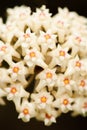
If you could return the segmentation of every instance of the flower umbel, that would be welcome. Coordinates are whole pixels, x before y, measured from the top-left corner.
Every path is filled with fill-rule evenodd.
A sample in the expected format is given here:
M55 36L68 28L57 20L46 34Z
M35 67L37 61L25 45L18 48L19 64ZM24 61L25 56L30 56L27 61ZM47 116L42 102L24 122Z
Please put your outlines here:
M36 11L34 12L31 11L30 7L24 6L17 6L13 8L7 8L7 18L5 24L0 17L0 104L3 105L5 104L4 97L9 101L13 102L18 113L18 119L22 119L25 122L29 122L31 118L35 118L40 121L43 121L45 125L49 126L53 123L56 123L56 118L64 113L72 112L72 115L78 115L87 116L87 18L79 16L80 15L75 12L70 11L66 8L63 9L59 7L58 12L54 17L49 11L44 4L41 8L36 8Z

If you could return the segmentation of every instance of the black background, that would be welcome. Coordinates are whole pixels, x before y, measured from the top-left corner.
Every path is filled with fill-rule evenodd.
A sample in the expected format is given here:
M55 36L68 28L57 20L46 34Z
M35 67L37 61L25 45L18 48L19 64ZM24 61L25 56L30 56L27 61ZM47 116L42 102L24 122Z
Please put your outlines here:
M35 119L30 119L32 120L28 123L24 123L20 120L17 119L18 114L17 114L13 103L8 101L6 106L0 106L0 130L32 130L42 129L43 130L75 130L82 130L87 129L87 118L84 118L80 116L73 118L71 117L69 113L68 114L64 114L61 116L57 118L57 123L52 125L48 127L44 126L43 122L36 121ZM50 9L50 13L51 11L54 15L57 11L57 7L68 7L69 9L69 10L78 12L78 14L83 15L87 17L87 0L0 0L0 17L1 15L4 19L6 15L5 11L7 7L13 7L17 5L27 5L31 7L33 11L37 8L35 7L39 7L44 4Z
M44 4L50 9L50 13L51 11L54 15L57 11L57 7L68 7L69 9L69 10L78 12L81 16L82 15L87 16L87 0L0 0L0 16L4 16L5 14L5 12L6 8L10 7L14 7L16 5L27 5L31 7L33 11L34 10L35 10L36 7L39 7Z

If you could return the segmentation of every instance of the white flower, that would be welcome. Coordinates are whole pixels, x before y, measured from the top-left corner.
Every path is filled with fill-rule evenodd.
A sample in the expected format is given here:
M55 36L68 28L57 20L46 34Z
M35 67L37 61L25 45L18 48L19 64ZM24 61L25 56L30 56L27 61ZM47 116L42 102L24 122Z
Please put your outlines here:
M11 100L16 101L17 99L18 98L26 97L27 99L29 97L29 93L24 90L23 86L19 83L14 83L16 84L13 84L8 87L4 88L5 92L6 90L7 95L7 99L10 100ZM16 99L16 100L15 100L15 99Z
M20 56L9 43L5 43L1 41L0 42L0 61L1 63L4 59L8 64L12 64L12 56L14 56L18 58L20 58Z
M65 9L58 8L58 11L61 12L60 10L62 10L62 13L59 13L54 16L52 20L51 29L55 34L56 32L58 36L58 40L60 44L65 42L67 38L67 37L70 32L69 27L70 29L70 22L69 18L70 20L69 16L69 12L67 8L63 8Z
M14 7L14 9L9 8L7 9L8 17L9 20L8 21L10 21L12 18L14 20L20 19L23 20L24 19L25 20L24 18L25 18L30 15L31 11L30 7L22 6L21 7L18 7L18 6ZM23 19L22 18L23 18Z
M48 49L51 49L52 50L56 48L56 41L57 43L56 35L52 34L51 30L49 30L46 32L40 31L40 35L38 39L38 43L41 47L42 50L41 50L44 55Z
M76 97L75 100L75 102L72 107L73 108L73 112L72 115L74 116L80 114L84 116L86 116L87 112L87 98L82 97L80 96L81 97Z
M51 22L51 12L50 14L48 8L47 10L45 6L40 7L42 8L38 8L37 7L36 12L33 13L31 17L31 24L30 25L32 29L34 32L38 33L39 29L41 29L42 26L45 30L46 30L50 28Z
M45 122L43 123L47 126L49 126L53 123L56 123L56 117L59 116L57 112L57 111L50 107L49 107L44 111L39 111L37 117L38 120L41 120Z
M48 68L46 69L45 69L36 76L37 77L35 78L40 80L36 88L37 91L40 91L43 87L48 86L49 90L53 88L52 87L56 84L57 76L55 72L56 71L55 67L54 69L50 69Z
M81 75L86 75L86 73L85 73L87 70L86 64L87 64L85 60L80 60L78 56L77 56L73 59L69 60L67 69L66 70L65 75L71 75L76 73L76 75L79 74L79 71Z
M20 36L17 42L15 43L14 48L17 49L18 47L22 47L22 55L25 55L26 49L35 47L35 48L39 49L37 42L37 38L35 34L36 33L31 33L30 28L29 28L25 31L27 32L22 32L21 30L20 35Z
M76 78L76 86L74 87L77 94L82 95L87 95L87 81L85 77L81 76L80 77L79 76L77 80Z
M67 112L72 110L72 106L71 103L73 103L73 98L71 98L68 94L64 93L62 95L58 97L57 95L57 99L53 102L53 106L56 108L59 108L63 113L67 113Z
M34 108L35 110L34 105L33 103L29 103L26 99L24 100L23 101L20 108L19 113L18 119L21 119L25 122L27 122L31 120L29 119L35 116L35 112Z
M58 44L58 47L55 49L49 52L48 51L48 55L52 57L52 59L49 65L49 67L53 68L54 66L58 65L64 68L66 68L67 64L67 63L69 60L71 56L68 54L68 47L66 48L64 48Z
M79 85L79 89L80 91L84 91L84 93L87 93L87 80L85 79L81 79Z
M37 108L40 109L44 109L49 105L51 105L53 98L52 94L51 96L50 93L45 91L42 91L36 94L32 94L31 97L31 98L35 103Z
M85 44L87 41L84 36L83 38L81 35L82 34L74 33L76 32L72 33L72 35L68 37L66 42L64 43L64 47L67 47L68 46L70 50L71 48L71 54L73 57L79 53L80 53L81 58L82 57L86 55L87 54L86 51L84 53L84 49L87 49L86 46L86 44Z
M49 9L46 9L46 6L44 5L39 9L38 7L36 10L36 14L34 13L36 16L36 17L40 17L38 18L43 21L44 20L47 18L50 18L51 14L50 12L49 14Z
M13 22L8 21L10 22L7 23L2 25L1 28L1 33L0 31L1 35L0 34L1 38L2 39L4 39L2 40L8 43L12 43L13 38L15 37L16 39L17 41L17 39L20 35L19 36L20 32L18 28L17 28L15 23ZM8 34L8 32L9 32L9 33Z
M63 74L59 74L57 78L57 80L56 84L58 87L58 92L60 96L62 94L60 93L66 92L70 94L72 94L73 90L74 90L74 86L76 86L76 83L72 76L67 76Z
M46 68L47 66L45 62L44 63L44 58L41 52L40 52L35 48L31 49L27 49L26 51L26 54L24 58L25 63L30 67L35 67L36 65L42 67L42 68Z
M23 62L16 62L18 63L13 63L9 69L7 70L11 77L13 81L19 81L24 85L28 84L27 83L26 78L27 73L27 69L24 65Z
M8 18L7 22L9 22L13 23L14 22L16 24L17 28L18 28L23 31L25 26L25 25L29 25L30 21L30 17L31 11L30 7L27 7L23 5L24 6L19 7L17 6L12 9L10 8L7 9Z
M56 120L54 116L50 114L46 113L45 116L45 120L44 121L45 125L49 126L50 125L53 123L56 123Z

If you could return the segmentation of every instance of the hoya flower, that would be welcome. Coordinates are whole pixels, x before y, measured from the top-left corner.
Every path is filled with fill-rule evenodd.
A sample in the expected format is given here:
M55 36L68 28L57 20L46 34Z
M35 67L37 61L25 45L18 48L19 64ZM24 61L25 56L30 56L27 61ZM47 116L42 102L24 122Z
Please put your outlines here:
M61 94L63 95L58 97L57 95L57 99L53 102L53 106L56 108L59 108L63 113L67 113L67 112L72 110L72 108L73 98L72 98L67 94Z
M20 56L14 49L11 45L8 44L10 43L5 43L1 41L0 42L0 61L1 63L4 59L8 64L12 64L12 56L17 57L15 58L20 58ZM10 51L9 52L9 50L10 50Z
M82 57L86 55L86 52L84 52L84 49L86 49L86 43L85 45L86 41L85 37L82 37L81 34L73 32L71 36L68 37L66 43L65 41L64 47L67 47L68 46L71 51L71 55L74 56L78 54L79 52L80 54L81 58Z
M31 49L27 49L26 51L26 54L24 58L25 63L30 67L35 67L36 65L42 67L42 68L46 68L47 66L45 62L44 63L44 58L41 52L40 52L35 48Z
M22 32L21 30L20 35L20 36L17 42L15 43L14 48L17 49L19 47L23 48L22 49L22 55L26 55L25 54L26 49L36 47L38 49L39 49L38 44L35 42L37 42L37 38L35 34L36 33L31 33L30 28L29 28L25 31L27 32Z
M51 30L49 30L46 32L40 31L40 35L38 39L38 42L41 47L43 55L44 54L45 54L48 49L51 49L52 50L56 48L56 44L57 40L56 39L56 35L52 34Z
M70 75L74 74L74 73L79 74L79 71L81 75L85 75L86 73L85 72L87 71L86 62L85 60L80 60L78 56L77 56L73 59L69 60L67 69L65 73L66 75ZM78 73L76 73L76 72L77 72Z
M7 98L8 100L13 100L13 101L15 100L16 102L17 98L19 98L19 97L22 98L22 97L25 97L28 98L29 95L29 93L24 90L23 86L20 83L15 83L10 85L10 86L8 86L8 87L4 88L5 92L7 93ZM16 100L15 99L16 99Z
M56 119L55 119L54 115L46 113L45 116L45 120L44 121L45 125L49 126L50 125L53 123L56 123Z
M15 7L13 8L15 9L8 8L7 11L8 18L7 23L9 20L12 24L14 22L19 29L23 31L25 26L26 24L27 26L27 22L29 24L30 23L30 19L31 9L30 8L25 6L21 6L19 10L19 7L17 6Z
M12 43L13 41L11 40L15 39L15 42L17 40L20 35L20 31L16 26L14 22L13 23L11 22L7 22L9 23L3 24L3 26L1 28L1 37L3 40L4 41L8 43ZM8 32L9 32L9 33L8 34Z
M35 103L37 108L40 109L46 109L46 108L49 104L50 106L53 100L53 96L49 93L51 92L41 91L41 94L40 92L36 94L33 94L32 93L31 98L34 102Z
M59 16L66 18L68 15L68 18L71 12L69 12L68 8L64 7L65 8L59 8L61 7L58 8Z
M65 19L60 16L57 15L56 17L53 18L53 21L51 26L52 26L52 31L53 31L53 33L56 33L58 35L58 40L60 43L64 43L66 39L66 37L68 34L69 33L68 27L69 27L69 21L67 19ZM56 25L55 27L54 25ZM67 33L66 33L67 32ZM67 34L67 35L66 35Z
M85 77L80 76L76 81L76 85L75 89L76 93L78 93L80 95L87 95L87 81Z
M68 47L66 48L64 48L58 44L58 47L55 49L49 52L48 51L48 55L52 57L52 59L49 65L51 68L52 68L57 65L58 65L65 69L67 65L67 63L71 56L68 54Z
M35 109L34 104L29 102L25 99L24 99L20 107L18 119L21 119L25 122L27 122L31 120L29 119L35 116Z
M73 111L72 115L74 116L79 114L85 116L87 115L87 98L81 97L77 97L79 98L75 98L75 102L72 107L73 107Z
M7 9L8 17L9 20L7 21L14 20L18 20L16 19L20 20L18 19L24 20L24 17L25 18L30 15L31 11L31 9L30 8L25 6L21 6L20 9L17 5L15 8L14 6L14 9L9 8ZM13 18L13 16L14 16L14 17ZM23 18L23 19L22 19L22 18Z
M33 117L40 121L40 120L44 122L44 124L48 126L56 122L56 118L63 113L73 112L72 115L78 115L87 116L87 43L87 18L80 16L75 12L70 12L67 8L61 9L63 8L58 8L58 13L54 17L44 5L40 8L36 8L36 12L31 12L30 7L22 6L19 7L17 6L12 9L11 8L7 9L7 18L5 22L0 18L0 74L0 104L4 105L5 103L4 98L8 100L13 102L18 113L18 119L22 119L24 122L28 122Z
M36 120L41 120L45 122L43 123L47 126L49 126L53 123L56 123L56 117L60 115L61 114L57 112L54 108L50 107L48 107L48 108L42 111L40 110L38 113L36 118L38 119Z
M19 81L24 85L28 84L27 83L26 78L27 73L27 69L24 65L23 62L16 62L18 63L13 63L11 67L8 69L8 73L9 73L13 81Z
M49 14L49 9L46 9L46 6L44 5L39 9L38 7L36 10L36 16L38 16L41 20L45 20L46 18L50 18L51 14L50 12Z
M43 87L48 86L49 90L53 88L53 87L56 83L57 77L56 73L56 69L55 68L53 69L46 68L48 69L45 69L36 76L36 79L39 79L39 82L36 88L36 91L40 91Z
M34 32L35 31L37 34L38 32L38 30L42 28L41 27L45 29L46 30L50 28L51 22L51 12L50 14L48 9L46 9L46 6L42 6L41 8L37 8L36 10L37 11L33 13L31 18L31 22L32 21L30 25Z
M59 95L64 92L69 92L67 93L72 94L73 91L75 86L76 86L76 83L72 76L67 76L63 74L59 74L61 75L58 75L56 85L57 83L58 89L58 91Z
M78 88L83 91L82 89L82 86L86 91L87 89L87 80L85 79L81 79L79 83L79 87L81 87L81 88Z

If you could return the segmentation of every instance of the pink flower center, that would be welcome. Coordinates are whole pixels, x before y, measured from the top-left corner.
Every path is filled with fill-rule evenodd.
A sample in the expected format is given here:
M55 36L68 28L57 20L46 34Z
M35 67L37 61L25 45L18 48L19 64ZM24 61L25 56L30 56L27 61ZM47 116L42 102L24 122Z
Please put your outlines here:
M47 97L46 96L42 96L41 98L41 102L44 103L46 103L47 99Z
M78 61L76 61L76 65L75 63L76 67L80 68L81 67L81 63Z
M81 80L80 85L82 87L86 86L85 85L85 81L83 80Z
M31 36L27 33L23 35L25 39L26 38L29 38Z
M45 117L49 119L53 116L51 114L50 116L47 112L45 116L47 116Z
M17 92L17 89L14 87L11 88L11 93L14 94Z
M31 52L29 53L31 54L29 54L31 58L36 57L36 53L33 51Z
M48 34L47 34L45 35L44 36L46 40L47 40L51 38L52 37Z
M64 80L64 84L66 85L70 83L68 82L70 82L68 78L66 78Z
M85 102L83 106L83 108L87 109L87 102Z
M65 56L65 51L61 50L59 52L60 57L61 56Z
M0 49L1 51L5 52L7 47L6 46L2 46Z
M19 69L19 67L14 67L13 70L14 73L18 73Z
M47 72L46 74L46 78L47 78L51 79L53 76L54 75L50 72Z
M69 103L68 99L64 99L63 102L64 105L68 105Z
M77 40L75 41L78 41L79 44L81 41L81 39L78 35L75 39Z
M24 115L30 114L29 113L29 111L26 107L23 111Z

